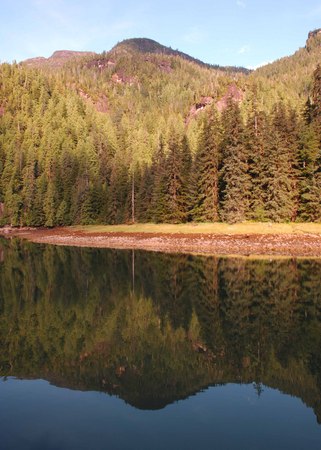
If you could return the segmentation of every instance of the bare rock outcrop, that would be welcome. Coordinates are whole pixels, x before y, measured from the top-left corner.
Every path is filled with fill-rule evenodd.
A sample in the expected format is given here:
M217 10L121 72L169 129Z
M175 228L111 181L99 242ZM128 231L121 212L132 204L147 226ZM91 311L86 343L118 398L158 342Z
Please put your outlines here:
M233 83L228 87L227 91L224 95L216 104L216 106L219 112L221 112L225 110L228 104L229 100L232 100L233 102L240 103L243 101L244 97L244 92L240 89L237 87L235 83Z

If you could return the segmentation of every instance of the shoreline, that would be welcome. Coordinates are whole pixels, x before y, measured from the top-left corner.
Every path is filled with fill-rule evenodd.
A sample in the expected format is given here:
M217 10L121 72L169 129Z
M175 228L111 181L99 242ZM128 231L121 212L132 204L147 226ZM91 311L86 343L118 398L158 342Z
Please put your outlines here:
M321 257L321 234L309 233L235 233L231 234L223 233L206 233L200 232L178 233L155 232L119 231L91 231L89 227L62 227L49 229L43 228L15 228L5 227L0 229L0 236L7 238L17 237L36 243L67 246L120 249L134 249L172 253L185 253L227 256L259 256L308 257Z

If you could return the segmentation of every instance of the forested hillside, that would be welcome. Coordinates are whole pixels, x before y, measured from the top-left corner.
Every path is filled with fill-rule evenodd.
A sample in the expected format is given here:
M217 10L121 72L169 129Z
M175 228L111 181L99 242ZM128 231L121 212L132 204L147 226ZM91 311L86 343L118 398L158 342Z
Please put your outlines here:
M312 74L316 67L321 61L321 30L310 32L305 46L296 51L294 55L288 56L259 68L251 76L256 81L261 97L264 106L271 109L274 103L280 99L284 101L289 102L297 108L300 108L312 92Z
M302 220L317 221L321 219L321 179L320 174L321 152L321 102L320 33L314 32L309 35L306 47L288 57L248 74L246 70L208 66L149 40L140 39L125 41L104 54L59 52L50 58L18 64L0 66L0 211L2 224L40 226L98 223L146 222L225 221L232 222L245 220L286 221Z

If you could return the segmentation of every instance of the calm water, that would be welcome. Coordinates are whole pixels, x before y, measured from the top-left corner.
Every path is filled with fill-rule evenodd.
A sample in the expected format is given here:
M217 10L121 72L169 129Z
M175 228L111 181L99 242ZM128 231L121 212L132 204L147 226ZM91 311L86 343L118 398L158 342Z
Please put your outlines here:
M66 248L0 240L0 449L87 449L321 449L321 302L321 261L288 259L269 260L231 259L126 251Z

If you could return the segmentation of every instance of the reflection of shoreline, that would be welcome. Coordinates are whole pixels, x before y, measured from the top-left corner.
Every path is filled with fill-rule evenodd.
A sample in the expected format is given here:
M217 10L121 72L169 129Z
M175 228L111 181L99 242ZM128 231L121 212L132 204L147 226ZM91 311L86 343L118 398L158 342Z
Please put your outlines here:
M5 261L0 267L0 340L2 344L0 359L0 374L25 378L43 378L57 386L104 392L117 396L139 409L157 409L194 394L211 385L231 383L261 383L302 399L308 405L313 407L317 418L321 420L321 363L320 354L321 322L320 295L321 261L289 259L254 260L154 253L36 245L17 239L1 242L5 252Z
M116 232L100 233L62 227L53 229L7 228L0 229L0 234L7 238L14 237L20 237L35 243L44 243L56 245L101 248L128 249L137 249L173 253L187 253L221 255L264 256L311 257L321 257L321 235L315 234L284 234L212 234L192 233L188 234L180 233Z

